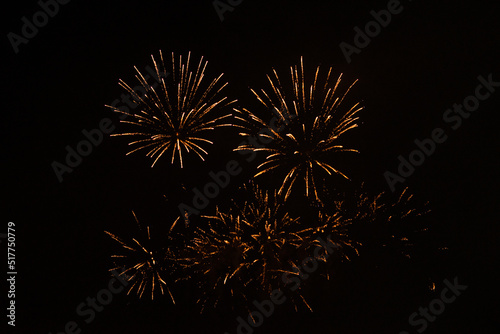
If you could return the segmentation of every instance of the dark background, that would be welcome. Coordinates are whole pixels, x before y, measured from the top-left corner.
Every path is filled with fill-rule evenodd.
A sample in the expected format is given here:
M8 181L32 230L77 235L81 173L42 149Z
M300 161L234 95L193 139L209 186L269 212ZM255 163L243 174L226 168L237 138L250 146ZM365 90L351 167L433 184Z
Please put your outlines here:
M355 26L363 27L372 18L369 11L385 9L388 1L245 1L220 20L210 1L73 1L60 7L59 13L15 55L6 36L3 40L2 139L3 232L8 221L16 222L17 254L17 333L60 333L68 321L77 320L84 333L236 333L235 313L200 315L193 301L197 293L186 288L172 288L179 305L173 306L168 300L140 301L120 294L87 326L75 312L76 306L108 285L111 255L117 248L103 230L122 234L135 228L131 209L147 224L159 220L169 224L178 215L177 206L180 200L189 200L191 192L182 193L179 180L189 189L205 184L209 170L220 170L231 157L230 150L241 140L228 131L223 144L202 164L194 158L181 173L165 159L151 170L151 161L140 154L126 156L126 141L108 137L60 184L51 166L54 161L64 162L66 145L73 147L84 138L80 131L96 128L102 118L109 117L117 124L118 117L105 107L122 94L118 79L135 84L133 65L141 69L151 64L150 55L162 50L166 54L192 52L196 58L202 55L209 61L208 74L224 73L230 85L226 93L242 103L253 100L247 87L262 87L272 67L284 73L304 55L306 64L332 66L348 80L360 79L354 93L366 107L361 116L362 126L348 138L362 153L348 162L351 173L379 191L389 191L383 175L386 170L396 172L398 155L407 156L415 147L412 140L428 137L435 127L444 127L449 137L405 183L418 198L430 202L428 243L421 243L419 259L398 264L382 259L376 270L368 254L343 267L338 280L324 291L316 291L312 313L302 309L296 314L286 307L277 311L257 332L295 333L314 332L343 333L398 333L403 330L415 333L408 323L408 316L440 295L444 280L456 277L469 288L430 325L426 333L495 333L499 328L498 277L495 271L498 252L498 139L499 91L494 94L454 132L441 121L444 111L474 92L478 76L493 73L494 80L500 80L498 37L500 25L494 5L462 1L432 3L428 1L402 1L404 10L348 64L338 45L342 42L353 44ZM36 2L23 0L2 9L3 36L12 31L20 35L22 16L30 17L40 9ZM231 198L231 190L242 184L252 171L245 170L216 200L221 203ZM427 283L436 282L436 292L429 291ZM436 251L436 245L449 248L445 253Z

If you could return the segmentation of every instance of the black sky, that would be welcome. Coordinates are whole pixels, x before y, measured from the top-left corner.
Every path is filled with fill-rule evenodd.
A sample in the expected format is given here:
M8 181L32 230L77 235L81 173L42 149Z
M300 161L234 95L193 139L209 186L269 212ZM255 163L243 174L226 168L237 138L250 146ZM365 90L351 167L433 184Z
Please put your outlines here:
M118 124L118 117L105 107L122 94L117 79L134 82L133 66L144 69L158 50L206 57L210 76L222 73L230 84L226 93L241 104L254 103L248 87L263 87L266 75L273 67L284 73L303 56L306 64L332 66L348 80L360 79L354 93L364 103L360 128L348 138L362 153L347 162L352 174L379 191L390 191L383 175L386 169L396 173L399 155L407 156L415 147L414 140L428 137L434 128L445 127L449 138L404 182L420 200L429 201L431 229L417 261L400 264L382 260L380 271L371 271L369 255L345 267L340 280L347 286L317 293L316 313L279 311L255 332L296 333L314 332L343 333L398 333L403 330L417 333L408 324L408 316L437 297L445 279L458 278L470 287L427 329L425 333L495 333L499 328L500 311L494 270L498 262L498 137L500 88L454 132L443 121L443 112L474 92L480 75L500 81L499 50L500 21L493 3L480 4L469 1L402 1L403 10L348 64L338 45L342 42L353 44L354 28L373 20L370 11L385 9L388 1L244 1L220 21L211 1L70 1L16 54L7 37L8 32L21 33L23 15L29 18L40 9L36 1L23 0L4 8L2 15L3 38L2 141L3 193L2 234L9 220L17 223L17 333L59 333L70 319L79 322L83 333L236 333L235 315L226 314L199 315L191 301L196 293L179 287L179 305L173 306L166 302L143 302L120 295L87 326L75 312L76 306L108 285L110 258L116 246L102 231L109 230L119 234L133 227L132 209L146 222L161 219L170 222L177 214L180 178L188 189L205 183L209 171L220 169L231 156L230 150L241 140L228 131L221 136L226 140L204 165L195 160L181 172L165 160L151 170L151 161L140 154L126 156L126 141L108 137L60 183L51 166L54 161L64 162L67 145L73 147L84 138L81 131L96 128L101 119L108 117ZM223 203L231 198L231 193L251 175L247 169L216 201ZM437 282L434 294L426 288L424 275ZM434 245L447 246L449 251L436 256ZM2 242L2 260L6 250Z

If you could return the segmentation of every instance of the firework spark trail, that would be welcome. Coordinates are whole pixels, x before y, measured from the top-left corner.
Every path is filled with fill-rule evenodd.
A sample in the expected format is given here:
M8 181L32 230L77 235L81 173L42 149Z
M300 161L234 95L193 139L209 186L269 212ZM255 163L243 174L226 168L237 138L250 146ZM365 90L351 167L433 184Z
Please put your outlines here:
M175 258L173 252L168 248L157 249L153 244L151 238L150 229L148 225L146 228L146 240L140 242L135 238L128 242L112 233L105 231L109 236L120 244L124 250L124 254L112 255L116 266L109 271L112 271L121 268L125 268L120 275L128 275L128 281L133 281L132 286L128 289L127 296L135 289L140 299L148 288L151 290L151 299L154 299L155 293L159 288L162 295L167 291L174 304L175 302L174 298L164 278L166 274L170 274ZM133 214L136 222L142 231L142 228L134 212ZM173 224L170 230L171 231L179 219L177 219Z
M161 50L159 62L151 55L157 77L162 81L158 90L149 84L140 71L134 66L137 73L136 77L144 92L140 95L120 78L119 85L129 93L133 102L138 105L138 111L134 113L125 112L116 107L108 106L116 112L129 116L133 120L124 120L120 122L129 124L137 128L136 132L123 132L112 136L131 136L137 139L128 144L137 146L126 154L130 154L143 149L150 149L145 155L154 159L152 167L156 164L159 158L171 150L171 164L178 157L181 168L183 167L183 154L193 152L203 160L208 153L201 145L214 143L203 137L206 133L220 127L233 126L231 113L217 113L236 101L228 101L228 97L223 97L221 91L226 87L228 83L221 83L222 74L208 84L204 84L207 63L202 56L194 74L190 69L191 53L187 55L187 59L184 64L182 55L176 60L173 52L171 62L173 75L166 78L166 68Z
M396 226L411 219L415 219L429 213L430 211L427 207L428 203L425 203L423 208L419 209L414 205L413 196L406 187L401 193L396 202L395 202L388 206L384 213L388 223ZM399 244L400 253L406 257L411 258L411 250L415 245L413 241L404 233L399 232L390 234L391 242ZM413 229L412 234L418 233L427 232L429 228L420 226Z
M415 203L414 198L407 188L394 200L390 194L382 192L375 195L369 194L364 188L364 184L359 189L348 195L344 193L342 199L334 202L335 209L344 219L345 222L350 221L350 225L356 228L364 237L370 240L370 244L385 247L392 246L396 250L407 258L411 257L410 252L414 245L411 237L419 233L428 231L427 227L422 226L418 218L430 212L425 202L420 206Z
M258 100L265 108L280 116L281 120L285 122L291 118L295 118L284 133L279 133L269 124L247 109L233 109L239 114L238 119L245 122L249 132L255 125L268 128L273 144L266 147L255 147L250 144L241 145L235 150L249 150L265 152L265 161L259 165L255 177L276 170L282 169L286 172L279 193L289 195L294 184L300 178L304 179L306 196L313 196L315 200L320 201L317 188L318 169L331 176L335 174L347 179L349 178L329 162L333 153L344 152L358 152L357 150L346 148L338 143L339 137L348 131L357 127L357 112L364 108L357 103L349 107L344 107L343 101L357 80L342 94L338 89L341 82L342 73L335 81L332 76L332 68L330 68L323 85L320 84L320 66L317 67L313 82L307 88L304 71L303 57L299 66L294 66L290 68L292 92L284 89L277 73L273 68L273 75L267 77L272 90L269 94L263 88L260 92L250 89Z

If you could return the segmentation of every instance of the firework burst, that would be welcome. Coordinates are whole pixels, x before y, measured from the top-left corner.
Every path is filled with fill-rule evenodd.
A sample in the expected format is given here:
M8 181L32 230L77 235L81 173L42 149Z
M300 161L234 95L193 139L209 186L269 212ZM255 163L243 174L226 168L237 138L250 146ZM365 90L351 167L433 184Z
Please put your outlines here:
M133 213L136 222L140 228L141 232L145 233L145 239L140 241L133 237L130 241L125 241L116 235L106 231L104 232L107 234L121 245L123 250L123 254L112 255L116 267L110 270L124 269L121 273L128 281L133 282L126 295L135 290L140 299L148 289L151 293L151 300L159 292L163 295L166 291L175 304L173 296L166 282L166 276L170 274L175 263L175 258L172 251L168 248L160 247L156 246L151 237L149 225L144 230L137 219L135 213ZM176 224L177 220L172 227Z
M203 312L208 303L214 303L210 306L216 307L220 299L237 297L241 297L248 303L245 294L240 292L253 280L248 275L248 271L252 264L249 260L249 253L250 247L244 239L244 234L240 224L230 215L225 215L217 209L215 217L209 221L208 229L197 228L193 239L187 248L187 256L181 262L185 269L192 271L200 277L199 286L203 295L197 300L201 305L201 312Z
M324 211L319 211L317 221L318 226L313 229L315 233L314 235L320 235L326 237L329 241L335 245L336 250L335 254L337 258L344 260L350 261L350 253L354 253L354 255L359 256L359 247L363 245L351 237L349 229L353 223L352 219L342 216L338 211L333 214L329 214ZM316 245L319 246L319 245L316 241Z
M291 92L283 87L277 73L273 68L273 75L267 77L272 90L268 93L264 89L259 92L251 90L263 106L277 116L277 121L285 124L282 131L277 130L273 124L276 120L266 122L247 109L233 109L240 114L237 118L244 121L248 132L240 134L246 136L257 129L263 129L257 135L261 142L270 144L257 146L252 144L242 144L235 150L246 151L260 151L265 153L265 161L258 166L256 176L268 173L275 170L282 170L284 177L279 193L288 195L298 179L303 179L305 183L305 195L319 201L317 182L321 175L338 175L344 178L349 179L346 175L335 167L331 162L336 153L343 152L358 152L357 150L346 148L339 143L339 137L357 126L357 112L363 108L357 103L347 106L344 100L356 81L349 86L344 92L340 94L341 74L335 79L330 68L324 80L320 74L320 66L317 67L312 83L306 84L303 61L301 57L300 67L296 66L291 67Z
M309 230L302 230L297 218L292 218L284 208L285 201L276 192L272 194L255 186L245 187L245 191L249 196L241 207L234 203L229 211L223 213L218 207L214 216L202 216L209 221L208 228L197 228L196 235L189 249L193 255L185 259L186 266L201 276L200 283L204 295L199 301L202 305L202 311L207 305L215 307L222 297L236 297L246 301L243 305L248 305L247 294L268 294L282 283L281 276L285 269L293 264L292 260L297 250L302 247L306 240L305 233Z
M136 147L127 154L145 149L149 151L145 155L154 159L152 167L164 153L171 155L172 165L177 155L181 168L183 167L183 154L193 152L203 160L208 153L201 145L214 143L205 138L206 133L219 127L232 126L231 120L232 115L223 111L225 107L236 101L228 101L227 97L222 96L221 92L228 83L221 83L222 74L206 84L205 71L208 63L201 58L195 72L190 69L191 57L190 52L184 64L182 56L176 60L173 52L170 71L165 68L162 51L158 62L152 57L159 85L150 84L138 69L136 77L140 84L141 95L120 79L119 84L129 94L137 112L127 112L112 106L106 106L123 115L121 122L130 124L135 127L135 131L116 134L116 136L131 136L136 139L128 144ZM126 116L130 119L123 120Z

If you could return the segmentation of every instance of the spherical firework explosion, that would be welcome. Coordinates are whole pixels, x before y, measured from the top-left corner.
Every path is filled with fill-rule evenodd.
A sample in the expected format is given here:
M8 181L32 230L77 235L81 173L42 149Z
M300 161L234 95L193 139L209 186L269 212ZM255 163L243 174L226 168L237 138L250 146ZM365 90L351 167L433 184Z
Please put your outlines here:
M286 268L291 266L296 251L303 246L306 240L305 233L298 222L298 218L292 218L284 208L285 200L275 193L271 194L255 186L244 188L248 196L241 207L235 204L226 212L222 212L218 207L214 216L204 216L209 222L208 228L197 228L196 235L192 243L189 247L192 255L185 259L186 266L201 276L199 281L205 295L198 301L205 307L209 301L214 307L222 297L234 297L247 301L247 294L255 295L261 293L269 295L270 291L282 284L281 277Z
M201 145L214 143L203 136L218 127L232 126L231 119L232 115L224 112L223 108L236 101L229 102L227 98L220 95L227 83L221 85L222 74L206 85L205 70L208 63L201 58L195 73L190 70L191 53L188 54L185 64L181 55L177 62L172 52L171 71L166 71L161 50L159 63L152 57L158 82L151 85L136 67L137 73L136 77L140 83L141 94L120 79L119 83L130 95L132 102L137 105L134 111L127 112L112 106L108 106L117 112L123 114L121 122L135 126L135 132L120 133L116 136L131 136L138 139L128 143L137 147L127 154L144 149L149 149L146 155L154 159L152 166L165 154L171 154L172 165L177 154L182 169L183 165L183 154L193 151L203 160L208 153ZM122 119L129 116L128 120Z
M110 232L104 231L122 246L125 251L124 253L111 256L114 260L116 267L110 270L122 270L120 274L124 276L128 281L133 282L126 295L135 290L137 294L141 299L146 290L150 290L152 300L158 291L163 295L167 291L174 304L175 302L166 281L166 276L171 274L173 268L175 263L175 258L173 252L168 248L157 246L152 242L149 225L146 228L146 240L140 241L134 238L128 242ZM142 228L137 219L134 212L134 217L138 225L142 232Z
M335 80L332 75L332 67L323 81L320 77L320 69L318 65L312 84L306 85L303 62L302 57L300 67L291 67L291 76L292 92L284 88L274 68L272 76L267 76L272 89L270 93L263 90L259 93L252 89L253 93L268 112L275 114L278 119L274 119L269 122L264 121L254 113L246 109L234 109L243 117L237 117L245 122L249 131L263 129L256 135L264 145L244 144L239 146L236 150L245 151L258 151L265 152L265 161L258 166L257 176L276 170L282 170L284 174L283 184L279 190L280 194L284 192L288 195L297 179L303 179L305 183L305 194L319 201L317 182L322 176L335 174L347 179L349 178L332 164L335 153L344 152L358 152L353 149L346 148L339 143L339 137L348 131L356 127L357 113L361 108L358 103L348 106L344 106L344 99L355 82L342 93L338 93L342 74ZM275 126L277 121L282 124L279 129ZM248 136L249 132L240 134Z

